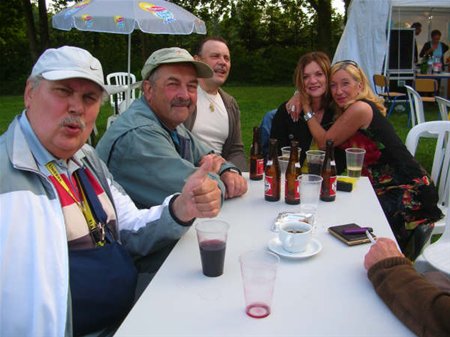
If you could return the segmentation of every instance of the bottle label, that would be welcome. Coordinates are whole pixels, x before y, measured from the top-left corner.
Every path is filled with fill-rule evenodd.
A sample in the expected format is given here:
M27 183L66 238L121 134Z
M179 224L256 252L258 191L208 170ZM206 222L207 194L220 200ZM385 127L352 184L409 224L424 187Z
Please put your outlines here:
M258 176L263 175L264 173L264 159L257 159L256 162L256 172Z
M330 184L329 185L329 196L331 197L336 196L337 186L337 176L331 176L329 179Z
M300 200L299 187L299 181L297 180L295 180L294 185L295 183L294 192L295 190L294 196L294 200ZM288 181L289 180L285 179L285 197L287 200L288 196L288 191L289 193L288 185Z
M266 165L267 166L269 166L273 164L273 160L269 159L268 158Z
M265 178L264 186L265 188L265 196L270 196L270 197L274 196L273 187L273 177L269 176L266 175Z

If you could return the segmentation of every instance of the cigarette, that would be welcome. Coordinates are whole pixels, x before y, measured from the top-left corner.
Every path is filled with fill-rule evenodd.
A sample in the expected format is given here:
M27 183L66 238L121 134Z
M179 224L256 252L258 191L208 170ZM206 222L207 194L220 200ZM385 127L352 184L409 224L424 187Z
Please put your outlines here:
M377 243L376 242L376 241L372 235L370 234L369 230L366 230L365 233L368 238L371 242L373 244Z

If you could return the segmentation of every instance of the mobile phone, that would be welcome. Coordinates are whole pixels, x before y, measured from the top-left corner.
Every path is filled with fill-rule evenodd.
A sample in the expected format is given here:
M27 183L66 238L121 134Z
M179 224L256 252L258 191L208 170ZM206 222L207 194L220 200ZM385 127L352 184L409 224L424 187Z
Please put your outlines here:
M334 226L330 226L328 229L329 233L348 245L352 246L371 242L364 232L364 234L347 234L343 233L344 230L353 229L358 229L362 227L354 223L350 223L348 224ZM377 238L371 231L370 235L375 239Z

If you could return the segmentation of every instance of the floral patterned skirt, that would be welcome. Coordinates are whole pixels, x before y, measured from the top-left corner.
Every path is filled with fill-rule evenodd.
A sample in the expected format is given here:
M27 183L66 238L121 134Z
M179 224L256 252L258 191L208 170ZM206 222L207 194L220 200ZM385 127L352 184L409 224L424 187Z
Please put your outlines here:
M424 242L428 239L435 222L440 219L443 215L441 211L437 206L438 198L437 190L429 178L425 170L408 167L398 167L394 168L386 163L378 163L368 167L366 173L370 179L383 209L401 249L406 256L414 260L419 254Z

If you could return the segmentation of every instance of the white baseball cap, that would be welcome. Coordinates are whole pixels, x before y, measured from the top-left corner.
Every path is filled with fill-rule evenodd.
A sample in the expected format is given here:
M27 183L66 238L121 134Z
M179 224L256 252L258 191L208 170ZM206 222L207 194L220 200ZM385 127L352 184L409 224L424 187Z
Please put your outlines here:
M32 70L31 76L41 76L47 80L60 80L74 78L82 78L90 80L101 86L103 90L107 91L104 81L102 66L98 59L93 56L87 51L77 47L67 46L63 46L57 49L51 48L46 50L39 58Z

